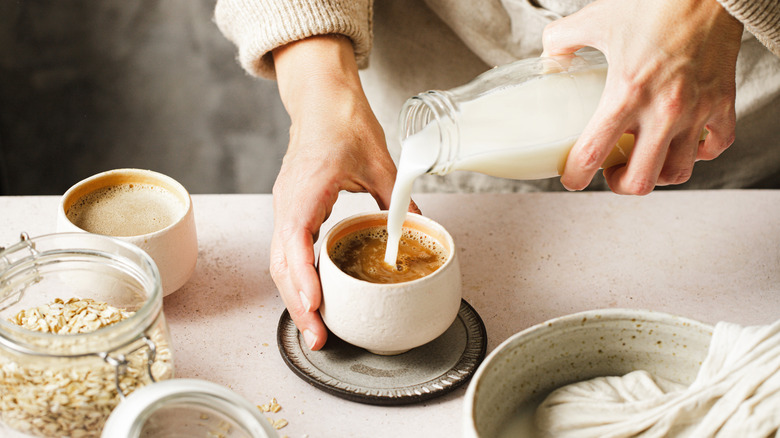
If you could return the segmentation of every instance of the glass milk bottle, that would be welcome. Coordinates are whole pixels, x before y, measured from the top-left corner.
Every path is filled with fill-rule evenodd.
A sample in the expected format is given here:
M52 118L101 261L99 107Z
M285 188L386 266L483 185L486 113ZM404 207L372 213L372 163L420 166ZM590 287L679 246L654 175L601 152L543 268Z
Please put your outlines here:
M590 48L569 56L525 59L487 71L469 83L447 91L429 91L410 98L401 110L401 133L402 147L400 167L426 169L424 173L444 175L456 170L474 171L498 177L527 180L554 177L561 174L569 151L595 111L604 87L608 65L602 53ZM633 144L633 136L625 134L605 163L605 167L625 162Z
M388 242L384 262L395 265L402 226L415 178L427 173L445 175L456 170L474 171L498 177L527 180L554 177L562 173L569 152L596 109L605 84L607 69L606 58L597 50L587 49L572 55L550 58L530 58L489 70L465 85L446 91L429 91L410 98L403 106L400 117L402 149L388 217ZM633 144L633 135L623 135L604 163L605 167L626 162Z

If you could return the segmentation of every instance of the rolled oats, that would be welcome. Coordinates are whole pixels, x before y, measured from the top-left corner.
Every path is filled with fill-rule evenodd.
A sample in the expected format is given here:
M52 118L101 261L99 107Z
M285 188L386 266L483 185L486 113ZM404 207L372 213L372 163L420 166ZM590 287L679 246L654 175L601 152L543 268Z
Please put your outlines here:
M261 405L257 405L258 409L265 413L278 413L283 407L277 402L276 398L272 398L271 402ZM283 418L278 419L274 420L273 418L266 416L266 418L271 425L277 430L281 429L285 427L289 424L287 420Z
M288 425L288 421L287 420L282 418L283 419L279 419L273 422L273 427L278 430L283 428L287 426Z
M37 363L33 361L19 361L0 350L0 417L7 426L32 435L48 437L69 436L73 438L87 438L98 437L106 420L120 400L116 387L116 368L97 357L80 365L53 367L48 363ZM69 334L90 333L131 317L134 313L92 300L72 298L67 300L57 299L46 305L20 311L10 319L12 323L30 330L56 334ZM119 383L125 394L149 382L147 370L147 357L145 349L140 349L126 355L128 366ZM172 359L165 332L158 327L149 334L157 347L152 372L157 379L169 378L172 374Z

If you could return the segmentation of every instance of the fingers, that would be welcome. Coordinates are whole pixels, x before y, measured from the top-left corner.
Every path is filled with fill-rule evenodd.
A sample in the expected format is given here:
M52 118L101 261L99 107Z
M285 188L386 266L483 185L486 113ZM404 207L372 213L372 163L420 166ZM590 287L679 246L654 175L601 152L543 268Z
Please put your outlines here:
M415 200L410 200L408 211L413 213L420 214L421 216L422 212L421 211L414 201Z
M612 136L591 130L591 126L596 125L608 131L623 132L625 123L636 123L638 131L632 153L627 164L604 169L604 176L610 188L618 194L644 195L651 192L655 186L665 186L685 183L691 178L696 160L714 159L734 142L736 119L732 105L717 116L704 115L701 110L690 108L675 115L668 105L659 110L651 112L643 117L633 118L628 110L621 110L605 116L598 110L571 151L561 181L569 190L580 190L587 186L595 172L594 168L603 163L605 157L615 144ZM706 131L703 120L710 116ZM703 133L708 134L703 142Z
M678 135L671 143L666 154L666 158L663 167L655 185L661 186L681 184L689 180L692 174L698 151L701 129L691 129L684 133Z
M625 114L623 106L611 102L609 98L605 96L601 101L596 111L580 136L570 151L561 178L561 183L569 190L582 190L586 188L618 141L623 132L628 128L621 113Z
M605 169L604 176L614 192L628 194L647 194L657 185L679 184L689 180L696 160L709 160L717 157L734 142L735 130L735 67L741 39L742 27L718 3L687 0L660 2L597 0L576 13L548 25L543 34L544 56L569 54L584 46L594 47L604 53L609 63L609 70L601 101L591 120L570 152L561 180L566 189L577 190L585 188L622 133L635 133L636 143L627 164ZM711 132L702 143L698 137L704 126ZM671 25L676 32L668 32Z
M305 342L311 350L319 350L324 345L327 338L327 331L317 310L321 302L321 290L318 276L314 267L314 257L311 233L307 238L305 230L280 229L275 231L271 247L271 262L270 271L273 279L279 289L282 298L296 326L302 332Z
M662 132L649 131L643 134L639 132L636 136L636 143L628 164L605 173L604 176L611 190L618 194L641 195L649 194L656 186L665 163L665 158L668 152L670 141L668 131Z
M682 114L674 114L674 109L679 105L667 105L660 111L653 112L638 121L641 126L635 136L635 144L627 165L605 170L604 175L608 184L613 191L620 194L644 195L651 192L655 187L683 183L689 180L692 174L698 151L703 122L695 120L703 120L705 116L693 109Z
M711 160L718 157L724 151L734 143L735 139L736 115L733 102L726 110L715 116L705 125L709 132L704 141L698 149L697 159L704 160Z

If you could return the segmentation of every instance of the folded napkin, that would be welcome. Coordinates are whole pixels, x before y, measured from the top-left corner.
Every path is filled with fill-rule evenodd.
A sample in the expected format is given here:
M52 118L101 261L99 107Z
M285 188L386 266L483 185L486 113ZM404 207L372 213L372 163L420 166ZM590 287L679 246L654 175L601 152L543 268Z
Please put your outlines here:
M691 437L700 438L751 437L780 437L780 320L771 325L746 327L723 322L716 325L708 353L694 382L688 387L653 376L644 371L636 371L621 377L602 377L565 386L551 393L538 408L535 415L536 426L544 436L556 437L599 438L634 437Z

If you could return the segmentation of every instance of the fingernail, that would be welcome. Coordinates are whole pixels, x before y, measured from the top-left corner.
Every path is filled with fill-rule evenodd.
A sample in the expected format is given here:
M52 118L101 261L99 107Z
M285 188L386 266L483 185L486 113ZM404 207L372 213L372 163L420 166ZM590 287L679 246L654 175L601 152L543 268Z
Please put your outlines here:
M310 349L313 349L317 341L317 336L312 332L308 329L305 329L303 332L304 339L307 345Z
M309 300L306 296L303 291L299 291L299 295L304 309L307 312L311 312L311 304Z

